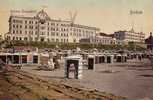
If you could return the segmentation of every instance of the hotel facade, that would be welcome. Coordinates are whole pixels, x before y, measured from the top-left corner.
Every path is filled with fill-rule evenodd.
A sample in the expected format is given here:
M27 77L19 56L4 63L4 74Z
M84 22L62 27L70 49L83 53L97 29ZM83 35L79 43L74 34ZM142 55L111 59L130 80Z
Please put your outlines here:
M5 38L9 40L13 40L30 41L40 41L53 42L72 43L79 43L80 39L84 38L93 37L97 35L99 33L100 29L95 27L91 27L83 25L75 24L71 22L73 21L55 20L50 18L47 13L43 10L42 10L38 12L34 17L18 16L11 15L9 19L9 32L5 34Z
M116 39L113 37L106 34L105 35L101 35L99 34L98 36L92 37L87 38L83 39L80 40L80 43L85 43L98 44L107 45L111 45L116 44Z
M140 43L144 43L145 41L145 33L141 32L135 32L133 28L129 31L118 31L114 33L114 37L115 37L118 43L116 44L128 44L129 42Z

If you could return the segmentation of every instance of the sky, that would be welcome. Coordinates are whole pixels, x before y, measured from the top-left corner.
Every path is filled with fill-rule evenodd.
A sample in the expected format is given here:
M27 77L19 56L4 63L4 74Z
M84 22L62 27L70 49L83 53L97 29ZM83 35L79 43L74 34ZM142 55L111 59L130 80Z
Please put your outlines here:
M138 32L143 31L148 37L149 32L153 32L153 0L0 0L0 34L3 34L8 32L8 21L10 14L10 10L23 10L21 9L28 10L35 10L39 11L44 7L42 6L47 6L43 9L47 12L51 19L60 19L65 20L70 19L70 17L69 12L73 12L77 11L77 15L76 18L75 23L85 25L96 27L100 28L101 32L105 32L106 33L111 34L116 31L123 30L129 30L133 27L136 32ZM140 11L144 13L138 14L130 14L130 11Z

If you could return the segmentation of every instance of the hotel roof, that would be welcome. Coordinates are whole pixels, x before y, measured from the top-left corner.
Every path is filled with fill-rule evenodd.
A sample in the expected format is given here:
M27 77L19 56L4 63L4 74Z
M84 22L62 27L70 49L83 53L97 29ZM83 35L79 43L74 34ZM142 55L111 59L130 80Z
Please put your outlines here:
M77 24L74 23L73 25L72 22L67 20L63 20L59 19L60 20L52 19L50 18L47 13L43 10L42 10L40 11L35 15L37 16L28 17L30 16L26 17L28 16L23 16L11 15L10 18L14 18L12 17L17 18L30 19L37 19L35 20L39 19L43 19L51 21L60 22L66 22L72 24L71 26L73 27L84 28L88 28L93 29L98 31L101 29L98 28L89 26Z

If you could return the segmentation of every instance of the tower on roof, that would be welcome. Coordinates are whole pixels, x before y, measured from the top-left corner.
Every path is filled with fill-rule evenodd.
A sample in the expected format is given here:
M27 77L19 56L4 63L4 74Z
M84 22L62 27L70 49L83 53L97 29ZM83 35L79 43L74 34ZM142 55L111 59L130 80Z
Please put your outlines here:
M150 36L152 36L152 32L150 32Z
M37 13L36 18L38 18L41 23L45 23L46 20L50 20L50 18L46 12L45 13L44 9L43 9Z

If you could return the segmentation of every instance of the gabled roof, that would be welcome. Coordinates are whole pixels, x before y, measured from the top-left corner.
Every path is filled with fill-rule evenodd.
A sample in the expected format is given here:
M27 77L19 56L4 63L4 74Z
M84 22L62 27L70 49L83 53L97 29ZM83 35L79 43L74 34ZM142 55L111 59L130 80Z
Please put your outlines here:
M37 13L36 18L43 19L50 20L50 18L47 13L43 10L42 10Z

